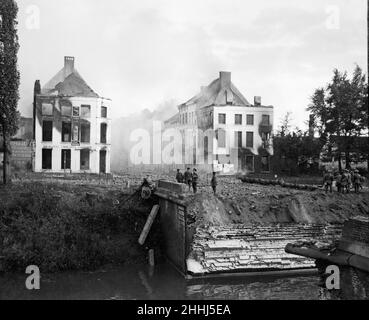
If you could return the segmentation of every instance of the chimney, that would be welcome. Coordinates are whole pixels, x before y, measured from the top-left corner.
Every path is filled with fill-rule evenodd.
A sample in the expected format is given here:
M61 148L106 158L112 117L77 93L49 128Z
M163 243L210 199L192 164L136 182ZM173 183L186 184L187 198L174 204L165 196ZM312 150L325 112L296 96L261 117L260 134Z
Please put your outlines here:
M254 96L254 106L261 106L261 96Z
M74 62L75 58L70 56L65 56L64 59L64 76L65 78L69 76L70 74L74 72Z
M231 84L231 72L227 72L221 71L220 74L220 80L221 88L229 88Z

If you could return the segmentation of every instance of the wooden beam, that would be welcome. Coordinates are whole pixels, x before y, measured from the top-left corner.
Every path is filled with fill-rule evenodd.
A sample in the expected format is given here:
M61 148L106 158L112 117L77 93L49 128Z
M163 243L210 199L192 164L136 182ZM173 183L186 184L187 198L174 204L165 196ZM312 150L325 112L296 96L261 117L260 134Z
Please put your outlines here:
M159 210L159 205L154 205L148 217L144 227L139 238L138 242L141 246L142 245L144 244L149 233L153 223Z

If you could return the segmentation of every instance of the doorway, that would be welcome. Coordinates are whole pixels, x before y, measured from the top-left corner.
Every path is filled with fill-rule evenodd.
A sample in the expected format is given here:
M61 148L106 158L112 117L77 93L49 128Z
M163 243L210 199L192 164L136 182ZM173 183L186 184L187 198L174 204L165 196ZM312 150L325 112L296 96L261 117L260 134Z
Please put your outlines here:
M61 169L65 170L67 169L71 169L71 150L69 149L62 149L61 157L62 155L61 164Z
M106 150L100 150L100 173L101 173L105 174L106 172Z

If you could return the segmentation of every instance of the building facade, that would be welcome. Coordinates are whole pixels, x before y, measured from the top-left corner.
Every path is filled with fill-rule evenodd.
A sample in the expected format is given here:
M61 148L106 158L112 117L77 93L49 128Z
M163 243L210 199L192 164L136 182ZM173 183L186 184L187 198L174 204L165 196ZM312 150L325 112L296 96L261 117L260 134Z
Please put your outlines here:
M33 123L35 147L33 168L35 172L105 173L110 173L111 120L110 115L112 104L111 100L101 97L90 88L74 67L74 57L64 57L64 67L52 79L41 88L40 81L36 80L34 91L34 100Z
M232 82L230 72L220 72L220 77L205 87L201 87L201 92L188 101L178 106L179 113L165 122L165 128L178 128L183 132L187 130L200 131L202 136L196 134L193 153L193 159L199 159L198 152L204 152L205 167L209 170L228 172L271 172L270 161L273 151L272 141L273 119L273 106L262 106L260 97L254 97L254 104L249 103Z

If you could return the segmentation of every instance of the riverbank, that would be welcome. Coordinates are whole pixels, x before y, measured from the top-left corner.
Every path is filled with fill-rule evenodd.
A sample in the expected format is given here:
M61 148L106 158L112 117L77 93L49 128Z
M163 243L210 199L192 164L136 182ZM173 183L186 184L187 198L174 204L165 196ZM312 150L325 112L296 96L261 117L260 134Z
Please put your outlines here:
M145 263L147 254L145 247L138 246L137 238L146 218L145 213L140 217L141 213L150 210L150 203L144 203L131 208L123 205L130 195L121 191L121 187L102 184L98 185L37 181L25 181L12 184L6 187L0 185L0 248L1 264L3 271L24 271L27 265L38 265L43 272L53 272L67 270L92 270L109 263L118 265L125 264Z
M110 177L88 176L75 176L34 175L18 177L7 187L0 185L0 270L24 272L27 265L36 264L45 272L54 272L74 270L93 270L106 264L114 265L147 263L148 249L154 247L156 262L162 261L160 219L156 219L144 247L140 246L137 241L155 200L151 199L143 201L138 194L131 196L143 179L132 174ZM282 187L245 183L234 177L219 177L217 195L213 195L209 183L204 176L200 181L199 192L192 201L191 212L198 224L270 225L284 223L316 224L341 223L353 215L369 215L368 189L363 190L359 195L352 194L325 193L321 190L312 191L291 189ZM154 180L168 177L152 176Z

